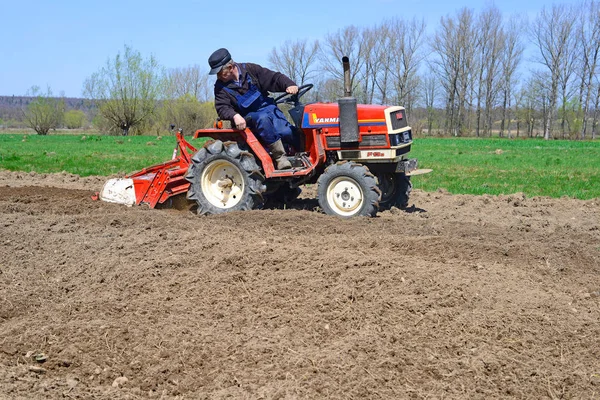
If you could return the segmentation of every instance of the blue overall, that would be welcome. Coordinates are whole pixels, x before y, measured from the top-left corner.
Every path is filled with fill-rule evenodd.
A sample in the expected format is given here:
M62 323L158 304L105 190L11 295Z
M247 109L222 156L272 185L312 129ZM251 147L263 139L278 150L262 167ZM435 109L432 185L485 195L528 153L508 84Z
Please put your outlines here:
M284 142L291 145L296 149L299 149L292 131L292 127L281 110L276 105L271 97L263 95L253 83L250 74L246 74L249 85L249 90L243 95L223 85L223 89L234 96L237 101L240 114L244 117L251 117L247 124L253 133L261 138L265 145L269 145L276 142L280 139Z

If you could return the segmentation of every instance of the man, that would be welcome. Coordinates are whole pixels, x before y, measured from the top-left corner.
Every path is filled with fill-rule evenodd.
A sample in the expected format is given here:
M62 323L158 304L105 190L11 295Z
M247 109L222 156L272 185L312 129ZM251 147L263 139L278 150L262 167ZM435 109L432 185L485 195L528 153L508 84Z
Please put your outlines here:
M267 145L278 170L291 168L291 164L287 158L282 140L288 143L294 143L292 127L285 117L282 111L278 109L268 92L285 92L295 95L298 91L298 86L289 78L281 73L272 71L257 64L249 63L234 63L228 49L222 48L215 51L208 59L211 75L217 75L217 80L214 87L215 107L220 118L224 120L230 120L237 129L242 130L247 127ZM245 117L250 117L247 123Z

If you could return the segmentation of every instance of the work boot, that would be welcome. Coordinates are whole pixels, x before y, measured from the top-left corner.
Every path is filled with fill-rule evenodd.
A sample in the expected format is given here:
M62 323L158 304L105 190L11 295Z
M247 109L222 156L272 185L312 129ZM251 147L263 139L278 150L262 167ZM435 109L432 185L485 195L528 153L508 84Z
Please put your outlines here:
M293 167L286 156L285 150L281 138L279 140L273 143L268 146L271 153L271 157L276 164L277 170L289 169Z

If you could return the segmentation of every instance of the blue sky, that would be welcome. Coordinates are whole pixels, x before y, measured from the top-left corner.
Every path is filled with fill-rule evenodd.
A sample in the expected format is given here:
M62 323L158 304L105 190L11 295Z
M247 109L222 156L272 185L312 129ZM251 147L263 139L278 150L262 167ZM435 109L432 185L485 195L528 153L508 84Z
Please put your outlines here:
M145 58L152 53L165 68L185 67L197 64L206 68L208 55L220 46L228 48L236 60L267 64L268 54L287 40L322 39L328 34L350 25L368 27L378 24L391 17L424 18L430 31L436 30L440 17L455 14L462 6L478 11L493 3L507 16L514 13L532 18L545 6L552 6L552 1L536 0L463 0L455 1L433 0L321 0L285 1L263 0L244 2L233 0L206 1L196 0L155 1L121 0L88 1L56 0L3 0L0 4L0 29L3 39L0 48L0 95L24 95L31 86L50 87L55 95L63 93L69 97L80 97L85 79L105 65L108 58L113 58L127 45L140 52Z

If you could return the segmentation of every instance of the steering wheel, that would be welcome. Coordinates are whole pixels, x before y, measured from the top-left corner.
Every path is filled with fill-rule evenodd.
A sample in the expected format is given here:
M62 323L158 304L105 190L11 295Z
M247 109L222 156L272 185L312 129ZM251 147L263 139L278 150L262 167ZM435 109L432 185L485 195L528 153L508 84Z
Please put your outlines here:
M276 104L286 103L295 105L299 103L299 99L310 90L313 88L313 84L307 84L299 87L297 93L295 94L284 93L273 100Z

